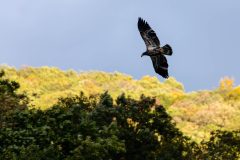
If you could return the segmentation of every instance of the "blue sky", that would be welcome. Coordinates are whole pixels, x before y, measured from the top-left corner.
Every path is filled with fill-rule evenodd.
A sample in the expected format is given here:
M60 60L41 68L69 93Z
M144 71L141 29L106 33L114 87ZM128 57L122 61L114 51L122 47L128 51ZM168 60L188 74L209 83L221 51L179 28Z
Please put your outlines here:
M169 74L185 85L187 91L207 89L213 89L218 86L219 80L225 76L229 76L235 79L235 85L240 84L240 69L239 65L240 59L240 1L236 0L210 0L193 1L191 0L154 0L150 1L124 0L119 1L107 0L43 0L39 1L25 0L9 0L0 2L0 63L18 67L25 65L38 67L39 66L54 66L65 70L72 69L79 71L99 70L103 71L112 72L117 71L129 74L138 79L145 75L157 76L162 81L164 80L154 72L151 61L149 57L140 57L141 53L145 51L145 45L139 34L137 27L138 16L144 18L156 32L160 40L162 45L167 43L171 45L174 51L173 56L168 57L169 67Z

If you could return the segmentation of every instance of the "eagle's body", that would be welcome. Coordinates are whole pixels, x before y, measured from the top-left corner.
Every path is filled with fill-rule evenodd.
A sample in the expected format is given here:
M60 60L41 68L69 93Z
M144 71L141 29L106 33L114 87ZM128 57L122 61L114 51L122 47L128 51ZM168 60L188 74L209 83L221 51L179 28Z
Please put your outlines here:
M162 76L162 77L167 78L169 77L168 72L168 65L166 57L163 55L172 55L172 51L171 47L167 44L165 46L161 47L160 46L160 42L156 34L151 28L148 24L147 22L140 18L139 17L138 24L138 28L141 35L145 43L147 48L146 52L143 53L142 56L146 55L151 57L151 58L155 72Z

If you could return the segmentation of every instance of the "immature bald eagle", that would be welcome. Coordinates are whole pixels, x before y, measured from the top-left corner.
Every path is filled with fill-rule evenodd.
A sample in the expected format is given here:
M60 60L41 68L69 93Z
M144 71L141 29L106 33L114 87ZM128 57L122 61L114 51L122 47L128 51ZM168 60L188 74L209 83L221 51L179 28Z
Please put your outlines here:
M169 77L168 72L168 65L166 57L163 55L172 55L172 50L169 44L164 45L166 46L160 47L160 42L155 32L151 28L148 23L141 18L139 18L138 23L138 28L141 35L146 45L147 49L141 56L141 57L145 55L150 56L152 61L155 72L162 76L162 77L167 78Z

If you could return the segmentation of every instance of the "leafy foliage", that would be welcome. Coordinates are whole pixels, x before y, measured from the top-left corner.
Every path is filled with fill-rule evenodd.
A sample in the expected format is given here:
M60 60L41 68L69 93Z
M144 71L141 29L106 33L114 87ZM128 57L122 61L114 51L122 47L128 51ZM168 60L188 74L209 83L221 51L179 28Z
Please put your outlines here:
M83 93L73 97L61 98L57 104L46 110L23 108L20 107L22 102L19 99L23 98L17 94L13 94L19 86L17 87L12 86L12 81L6 80L7 83L2 83L0 87L8 89L0 91L3 93L7 92L13 101L5 104L7 106L14 103L16 107L9 110L12 112L3 112L2 115L6 116L5 121L0 130L0 159L40 159L44 160L61 159L72 160L78 159L82 160L93 159L124 159L128 160L133 159L159 159L163 160L176 159L235 159L240 158L240 131L235 131L231 132L225 131L219 131L213 132L209 141L203 141L199 144L193 142L180 131L173 122L163 106L157 104L154 98L146 97L142 95L138 101L127 97L123 94L117 98L115 103L111 96L106 92L99 95L86 97Z
M26 108L28 103L28 98L23 94L17 94L16 91L20 87L19 83L18 83L14 81L9 81L8 79L4 79L4 71L1 71L0 74L0 127L3 127L5 124L6 119L8 114L10 114L13 110L17 109L21 110Z
M155 100L142 96L139 101L127 98L123 95L117 99L117 104L113 105L113 100L109 94L105 93L96 100L92 101L82 94L78 97L74 99L63 99L55 106L45 111L34 109L16 110L7 121L6 127L0 130L0 140L1 144L0 153L2 159L13 159L17 157L25 158L23 157L38 157L41 159L50 159L54 157L54 159L121 159L155 159L162 156L162 159L173 159L186 157L183 152L187 153L192 150L188 147L190 143L175 126L171 121L171 117L166 112L162 106L155 106ZM175 152L172 156L171 152Z
M6 73L6 77L10 79L18 81L21 85L20 92L26 92L32 100L31 104L35 106L36 108L41 107L41 109L45 109L50 107L56 103L60 97L65 98L71 96L78 95L81 90L86 95L96 95L107 91L115 100L120 94L124 93L128 96L130 96L135 99L139 99L140 95L152 96L161 99L161 104L167 107L171 105L174 101L183 95L184 91L184 86L171 77L166 81L162 83L155 77L146 76L139 80L134 80L131 76L127 75L117 72L112 73L98 72L81 72L80 74L72 70L69 70L65 72L53 67L40 67L42 68L25 67L19 70L6 66L2 66Z
M162 82L161 82L155 77L145 76L138 80L133 79L132 77L118 72L110 73L92 71L90 72L82 72L78 73L72 70L65 71L52 67L39 67L41 68L25 67L17 70L14 68L6 66L2 66L6 74L5 77L18 82L21 86L16 93L19 94L27 94L30 100L30 105L35 108L46 109L57 103L59 98L68 99L69 103L78 97L80 90L87 96L93 95L99 99L100 93L107 91L113 99L113 103L115 104L115 100L124 92L127 98L129 96L136 100L140 100L139 96L143 95L156 98L156 103L163 105L176 123L178 128L185 134L199 143L203 138L206 140L210 138L210 132L213 130L235 130L240 129L240 123L238 123L240 116L240 86L234 86L234 79L226 77L220 80L219 87L211 91L206 90L188 93L184 92L184 86L172 77ZM93 97L90 101L94 101Z
M219 159L223 160L228 159L239 159L240 157L240 130L236 131L228 132L230 131L222 131L218 130L211 133L211 137L209 141L203 141L202 144L202 150L201 159Z

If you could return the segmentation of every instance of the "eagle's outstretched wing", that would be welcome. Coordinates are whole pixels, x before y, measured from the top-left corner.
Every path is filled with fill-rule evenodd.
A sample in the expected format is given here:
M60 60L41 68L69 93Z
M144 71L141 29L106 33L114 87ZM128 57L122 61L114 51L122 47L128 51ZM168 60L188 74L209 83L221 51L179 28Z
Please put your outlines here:
M147 22L140 18L138 20L138 28L141 35L146 45L148 50L152 50L160 46L160 42L156 34L151 28Z
M165 56L161 54L155 56L151 56L151 58L155 72L162 76L162 77L167 78L169 77L168 72L168 65L167 60Z

